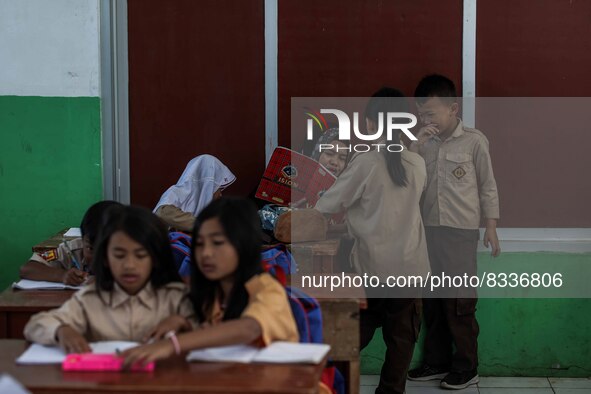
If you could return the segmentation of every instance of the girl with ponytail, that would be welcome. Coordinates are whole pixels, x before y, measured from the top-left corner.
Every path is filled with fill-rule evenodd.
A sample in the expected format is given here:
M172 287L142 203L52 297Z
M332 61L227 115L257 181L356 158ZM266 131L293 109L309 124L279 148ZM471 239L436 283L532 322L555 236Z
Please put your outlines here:
M387 348L379 385L375 392L404 393L407 372L411 361L419 327L421 308L421 295L419 281L425 281L430 268L423 225L420 212L419 202L427 181L425 162L419 155L404 149L398 152L393 152L383 149L353 155L348 164L335 183L317 202L315 209L327 215L346 210L346 223L349 234L355 241L348 261L356 275L368 275L371 280L364 282L369 307L361 312L360 348L364 348L371 340L377 327L381 327ZM401 91L390 88L382 88L369 99L365 113L368 134L375 134L381 127L385 127L388 112L408 112L408 105ZM378 140L376 144L400 144L400 134L393 130L391 140ZM398 287L391 287L393 277L405 280L396 282Z

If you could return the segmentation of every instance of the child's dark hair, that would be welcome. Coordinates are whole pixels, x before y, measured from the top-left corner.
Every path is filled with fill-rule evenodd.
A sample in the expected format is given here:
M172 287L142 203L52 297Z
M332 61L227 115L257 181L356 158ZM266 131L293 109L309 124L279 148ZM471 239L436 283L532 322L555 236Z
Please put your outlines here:
M424 104L430 97L438 97L444 99L446 99L451 102L456 102L457 95L454 83L447 77L437 74L433 74L424 77L419 83L415 90L414 96L416 101L420 104Z
M375 93L369 100L365 110L365 117L378 124L378 115L382 113L384 124L386 123L386 113L391 112L409 112L409 106L403 93L395 88L383 87ZM402 163L401 152L389 152L387 149L383 149L387 167L390 177L394 184L403 187L407 185L406 171ZM400 131L392 133L392 140L387 143L392 144L400 144Z
M259 219L255 205L250 200L234 197L223 197L213 201L198 214L193 231L192 245L191 288L190 296L197 317L200 322L206 321L206 313L212 310L219 287L217 281L211 281L204 276L197 266L197 259L195 253L201 226L207 220L217 218L229 242L236 250L238 257L238 265L234 275L234 286L228 298L223 320L238 319L247 306L249 297L244 284L254 276L263 272L261 260L262 233Z
M319 140L329 129L338 128L338 124L335 124L329 121L328 126L325 131L319 127L317 123L313 123L313 136L312 140L305 139L301 151L301 153L306 156L311 157L314 153L314 151ZM345 143L349 144L348 141Z
M109 208L105 214L103 227L99 233L95 246L95 253L93 263L93 270L95 274L97 287L106 291L112 291L114 284L114 279L108 264L108 246L112 235L118 231L122 231L133 240L143 246L151 257L152 265L150 280L152 286L156 289L168 283L181 280L175 266L166 227L162 221L150 211L142 207L121 205Z
M90 243L94 244L100 229L103 223L103 215L108 209L114 206L122 206L122 204L118 202L110 200L104 200L96 203L89 207L82 219L80 226L82 237L87 237Z

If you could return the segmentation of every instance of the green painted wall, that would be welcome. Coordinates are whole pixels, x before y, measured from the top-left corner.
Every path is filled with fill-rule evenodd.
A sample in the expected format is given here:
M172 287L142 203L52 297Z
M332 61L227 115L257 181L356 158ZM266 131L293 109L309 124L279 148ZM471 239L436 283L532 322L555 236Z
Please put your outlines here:
M4 289L18 277L18 267L31 256L31 246L62 229L71 226L78 227L82 216L88 206L102 198L101 141L100 103L99 97L34 97L0 96L0 289Z
M477 314L480 325L479 348L479 373L483 376L540 376L591 377L591 298L542 299L508 298L500 299L484 298L479 300ZM591 267L591 254L531 253L504 253L497 262L512 267L528 266L547 267L551 262L555 272L567 271L567 277L572 276L574 268L585 264L588 268L578 273L588 281L589 276L584 273ZM372 341L362 352L362 374L380 374L385 347L379 330ZM421 337L415 351L412 367L416 365L421 358L421 348L424 332L421 332ZM479 260L481 267L496 263L484 254L479 254ZM560 366L560 369L552 368L553 365Z

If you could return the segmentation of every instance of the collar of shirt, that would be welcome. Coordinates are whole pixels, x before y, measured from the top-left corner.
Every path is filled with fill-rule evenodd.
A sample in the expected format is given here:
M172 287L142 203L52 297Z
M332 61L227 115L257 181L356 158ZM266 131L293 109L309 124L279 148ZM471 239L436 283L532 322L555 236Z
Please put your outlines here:
M111 293L111 307L116 308L126 302L133 297L135 297L150 310L152 309L154 303L153 301L156 295L156 294L149 279L147 283L136 295L130 295L115 282L113 290Z

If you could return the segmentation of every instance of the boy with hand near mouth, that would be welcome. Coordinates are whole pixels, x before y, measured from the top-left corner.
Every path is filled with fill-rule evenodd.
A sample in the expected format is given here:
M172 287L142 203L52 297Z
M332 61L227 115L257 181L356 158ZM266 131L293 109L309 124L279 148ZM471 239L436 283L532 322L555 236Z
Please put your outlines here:
M425 160L427 171L427 187L423 196L422 213L431 267L433 275L477 275L477 249L481 216L485 219L486 227L483 242L486 247L492 246L492 257L501 254L495 226L499 217L499 200L486 137L478 130L466 127L457 116L459 108L455 87L452 81L442 75L431 75L422 79L414 92L420 119L424 125L417 134L417 140L410 145L409 150L419 153ZM408 379L420 381L442 379L441 386L448 389L462 389L478 382L477 367L478 363L477 342L479 327L475 316L477 297L475 289L462 287L451 289L423 300L425 322L427 330L424 345L424 360L421 366L408 372ZM457 350L452 354L452 343Z

